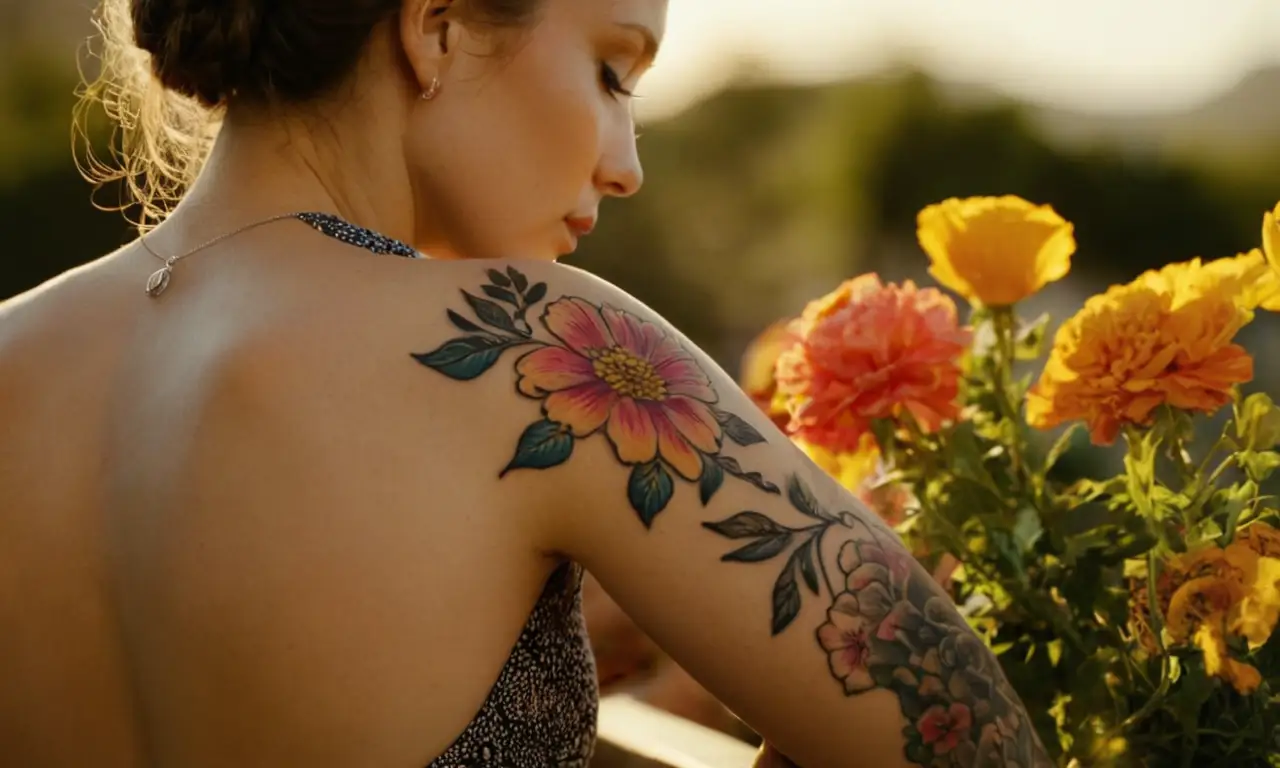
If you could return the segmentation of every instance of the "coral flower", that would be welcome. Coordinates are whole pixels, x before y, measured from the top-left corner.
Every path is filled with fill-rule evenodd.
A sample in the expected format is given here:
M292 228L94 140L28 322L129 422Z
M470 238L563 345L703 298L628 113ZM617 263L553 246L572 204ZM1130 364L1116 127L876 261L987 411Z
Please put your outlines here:
M1047 206L1038 206L1015 196L951 199L925 208L918 214L918 240L932 262L930 272L941 284L967 298L989 306L1012 305L1039 291L1044 285L1064 277L1070 271L1070 259L1076 248L1072 225Z
M606 306L599 308L580 298L563 298L547 306L542 318L546 328L565 345L542 347L522 357L517 365L519 391L528 396L543 399L543 411L549 420L565 425L575 437L585 437L603 428L622 463L643 464L660 457L685 479L696 480L702 473L704 453L717 453L723 433L711 406L717 399L706 374L682 347L653 324L621 310Z
M1233 387L1253 378L1253 360L1244 349L1232 342L1237 331L1251 318L1251 313L1240 306L1237 295L1225 290L1205 291L1182 302L1172 290L1161 290L1148 275L1130 284L1112 287L1106 293L1089 299L1082 310L1060 327L1044 371L1027 397L1027 419L1031 425L1045 430L1069 421L1086 421L1094 444L1112 444L1124 424L1150 425L1156 408L1164 403L1182 409L1211 413L1231 401Z
M846 282L827 296L810 303L793 327L800 341L781 354L777 370L777 395L792 417L787 429L805 442L839 453L857 453L873 419L898 417L908 411L925 430L936 430L944 421L958 416L959 359L970 341L969 331L958 326L955 304L936 289L919 289L909 281L900 286L882 283L876 274L867 274Z

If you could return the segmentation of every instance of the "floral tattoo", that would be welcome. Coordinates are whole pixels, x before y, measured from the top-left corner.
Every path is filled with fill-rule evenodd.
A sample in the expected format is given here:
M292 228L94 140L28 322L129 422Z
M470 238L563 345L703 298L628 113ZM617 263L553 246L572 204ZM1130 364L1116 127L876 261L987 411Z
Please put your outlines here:
M548 469L569 461L576 442L602 432L621 463L632 468L627 488L630 505L647 528L673 497L676 477L698 484L703 505L709 502L729 474L769 493L781 493L779 488L720 452L726 438L742 447L765 442L765 438L743 418L721 409L710 379L687 350L655 324L610 305L597 305L579 297L562 297L543 306L537 322L554 340L537 339L528 312L547 298L546 283L531 284L522 272L510 267L506 271L488 270L489 282L480 288L488 299L462 292L476 322L451 309L447 316L465 335L449 340L432 352L412 355L418 362L456 380L473 380L492 368L509 348L529 349L515 363L518 393L541 402L543 418L527 426L501 476L518 469Z
M849 697L879 688L894 691L908 724L904 731L906 758L914 764L931 768L1008 767L1043 768L1051 765L1017 696L984 643L976 637L945 594L882 527L855 512L832 513L821 506L803 482L793 475L787 483L787 499L810 523L795 529L751 510L703 526L726 538L751 541L721 557L725 562L759 563L789 553L772 591L772 632L776 635L787 629L799 615L802 594L799 579L813 595L829 594L827 621L816 628L816 640L826 654L830 671Z

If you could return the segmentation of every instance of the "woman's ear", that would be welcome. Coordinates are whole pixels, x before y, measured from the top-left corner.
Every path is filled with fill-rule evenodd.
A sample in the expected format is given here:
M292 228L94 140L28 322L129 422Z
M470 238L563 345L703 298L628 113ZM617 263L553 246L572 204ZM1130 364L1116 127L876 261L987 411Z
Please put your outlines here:
M403 3L400 15L400 34L404 51L421 89L426 90L443 79L458 47L463 31L463 25L455 9L455 0L407 0Z

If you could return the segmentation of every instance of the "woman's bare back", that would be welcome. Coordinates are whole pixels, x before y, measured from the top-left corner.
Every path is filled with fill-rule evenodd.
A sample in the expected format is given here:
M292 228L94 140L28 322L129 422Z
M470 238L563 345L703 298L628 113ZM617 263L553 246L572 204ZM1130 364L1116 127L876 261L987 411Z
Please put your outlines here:
M132 246L0 307L0 657L0 739L8 764L38 766L425 765L449 745L477 712L557 562L540 551L538 517L520 509L519 488L494 483L493 443L510 435L488 435L456 388L413 365L408 355L443 333L429 307L457 294L445 264L414 263L323 241L296 224L280 224L181 262L168 292L154 300L142 288L156 262Z

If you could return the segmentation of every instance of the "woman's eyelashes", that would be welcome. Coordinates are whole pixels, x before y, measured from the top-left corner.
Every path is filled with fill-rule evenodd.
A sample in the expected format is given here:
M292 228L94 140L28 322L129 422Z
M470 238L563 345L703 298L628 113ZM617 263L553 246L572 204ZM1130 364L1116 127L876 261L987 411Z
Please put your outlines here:
M630 97L634 93L622 85L621 79L614 68L607 63L601 64L601 78L603 86L607 92L615 96L619 94Z

